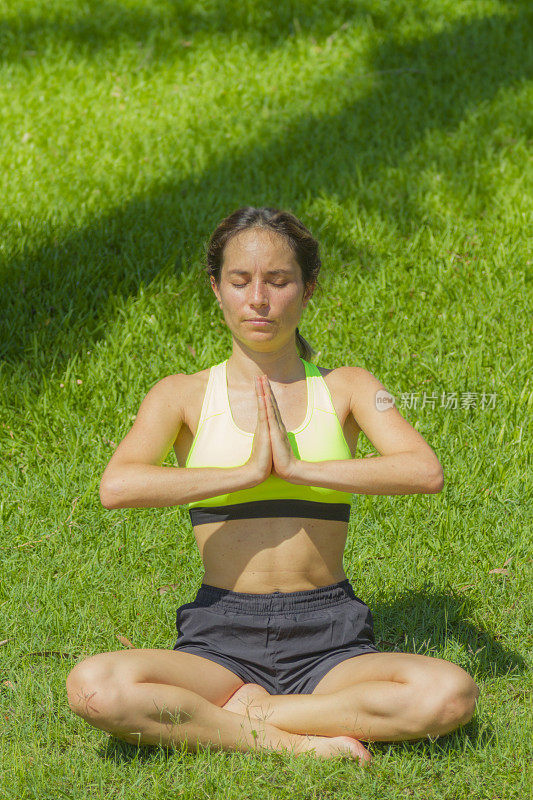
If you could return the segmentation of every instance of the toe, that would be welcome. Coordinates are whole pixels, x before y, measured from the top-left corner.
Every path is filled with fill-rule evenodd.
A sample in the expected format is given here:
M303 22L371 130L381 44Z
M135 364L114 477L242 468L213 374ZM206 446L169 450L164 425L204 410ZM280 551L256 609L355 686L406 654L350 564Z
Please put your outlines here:
M361 763L368 763L372 760L372 756L359 740L352 737L337 737L344 740L350 744L353 754L359 759Z

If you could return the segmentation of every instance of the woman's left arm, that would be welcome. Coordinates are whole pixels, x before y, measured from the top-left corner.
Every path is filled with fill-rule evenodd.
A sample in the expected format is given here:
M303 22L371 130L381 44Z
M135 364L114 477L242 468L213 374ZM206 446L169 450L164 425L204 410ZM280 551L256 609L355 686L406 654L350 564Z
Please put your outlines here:
M440 492L444 486L443 469L433 450L422 437L387 399L392 397L381 382L371 373L363 368L346 367L347 390L351 393L350 409L358 425L380 455L372 457L313 462L300 460L295 457L284 463L281 475L275 462L276 473L291 483L330 488L335 490L363 494L391 495ZM279 429L272 438L274 459L275 455L274 440L282 440L284 430L277 406L270 418L278 421ZM274 407L275 398L270 394Z

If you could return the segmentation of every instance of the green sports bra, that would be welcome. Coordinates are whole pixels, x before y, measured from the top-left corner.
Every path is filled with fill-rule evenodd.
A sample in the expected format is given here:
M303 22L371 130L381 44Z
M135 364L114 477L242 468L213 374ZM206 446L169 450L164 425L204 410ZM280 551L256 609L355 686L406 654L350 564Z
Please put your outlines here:
M349 521L352 494L323 487L315 487L291 483L271 474L266 480L253 487L190 502L187 506L192 525L235 519L270 517L298 517ZM232 416L227 387L227 360L211 367L202 406L199 424L186 460L185 467L233 467L243 465L250 458L254 433L239 429ZM304 365L307 388L307 411L304 421L297 429L287 432L293 452L301 460L316 461L348 459L352 457L325 381L315 365L302 359Z

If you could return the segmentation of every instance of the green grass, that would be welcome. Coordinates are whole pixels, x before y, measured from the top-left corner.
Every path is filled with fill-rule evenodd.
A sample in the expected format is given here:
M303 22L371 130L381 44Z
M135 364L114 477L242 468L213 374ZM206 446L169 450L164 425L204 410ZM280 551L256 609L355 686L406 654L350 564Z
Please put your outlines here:
M528 2L301 0L283 4L120 0L104 2L14 0L0 5L0 248L3 307L0 315L2 488L0 506L2 559L0 649L0 796L8 798L332 798L379 798L523 800L531 789L531 453L531 290L531 186L532 19ZM347 575L372 609L381 649L421 653L455 661L470 673L482 688L476 716L465 728L434 741L372 744L373 768L363 775L350 763L214 752L191 753L125 745L74 716L67 706L64 677L83 655L121 648L119 634L140 647L173 647L176 606L193 599L203 573L186 512L178 508L104 510L97 495L101 473L151 385L167 374L200 370L229 356L231 343L201 266L204 243L222 217L243 204L281 206L299 215L322 243L322 283L305 312L300 330L317 347L320 366L361 365L372 371L399 400L414 392L419 406L398 405L438 454L447 484L438 496L355 496L344 564ZM458 409L440 404L456 391ZM495 394L493 405L482 408L481 394ZM363 438L358 456L374 450ZM180 588L159 594L166 583Z

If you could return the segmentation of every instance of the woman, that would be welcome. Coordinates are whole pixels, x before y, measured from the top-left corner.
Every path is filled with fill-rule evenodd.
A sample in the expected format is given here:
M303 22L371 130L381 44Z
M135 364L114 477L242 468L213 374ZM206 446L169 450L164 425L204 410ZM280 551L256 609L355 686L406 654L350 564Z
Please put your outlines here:
M342 567L352 493L373 494L436 493L443 488L442 468L432 449L391 403L377 402L390 396L376 377L360 367L318 368L309 362L312 351L296 327L315 288L321 263L318 244L304 225L290 213L274 209L244 207L223 220L210 238L206 262L211 284L233 339L232 354L226 361L194 374L175 374L162 379L145 396L133 426L114 453L101 479L100 496L105 508L187 505L206 573L194 602L182 605L177 612L178 639L173 649L130 649L94 655L77 664L66 679L70 708L93 725L129 742L143 744L184 742L189 751L206 744L225 750L284 749L325 758L343 755L365 763L372 758L360 741L397 741L445 734L470 720L479 689L463 668L442 659L414 654L380 652L375 645L371 609L357 597ZM381 456L356 460L356 442L362 429ZM173 445L180 468L160 467Z

